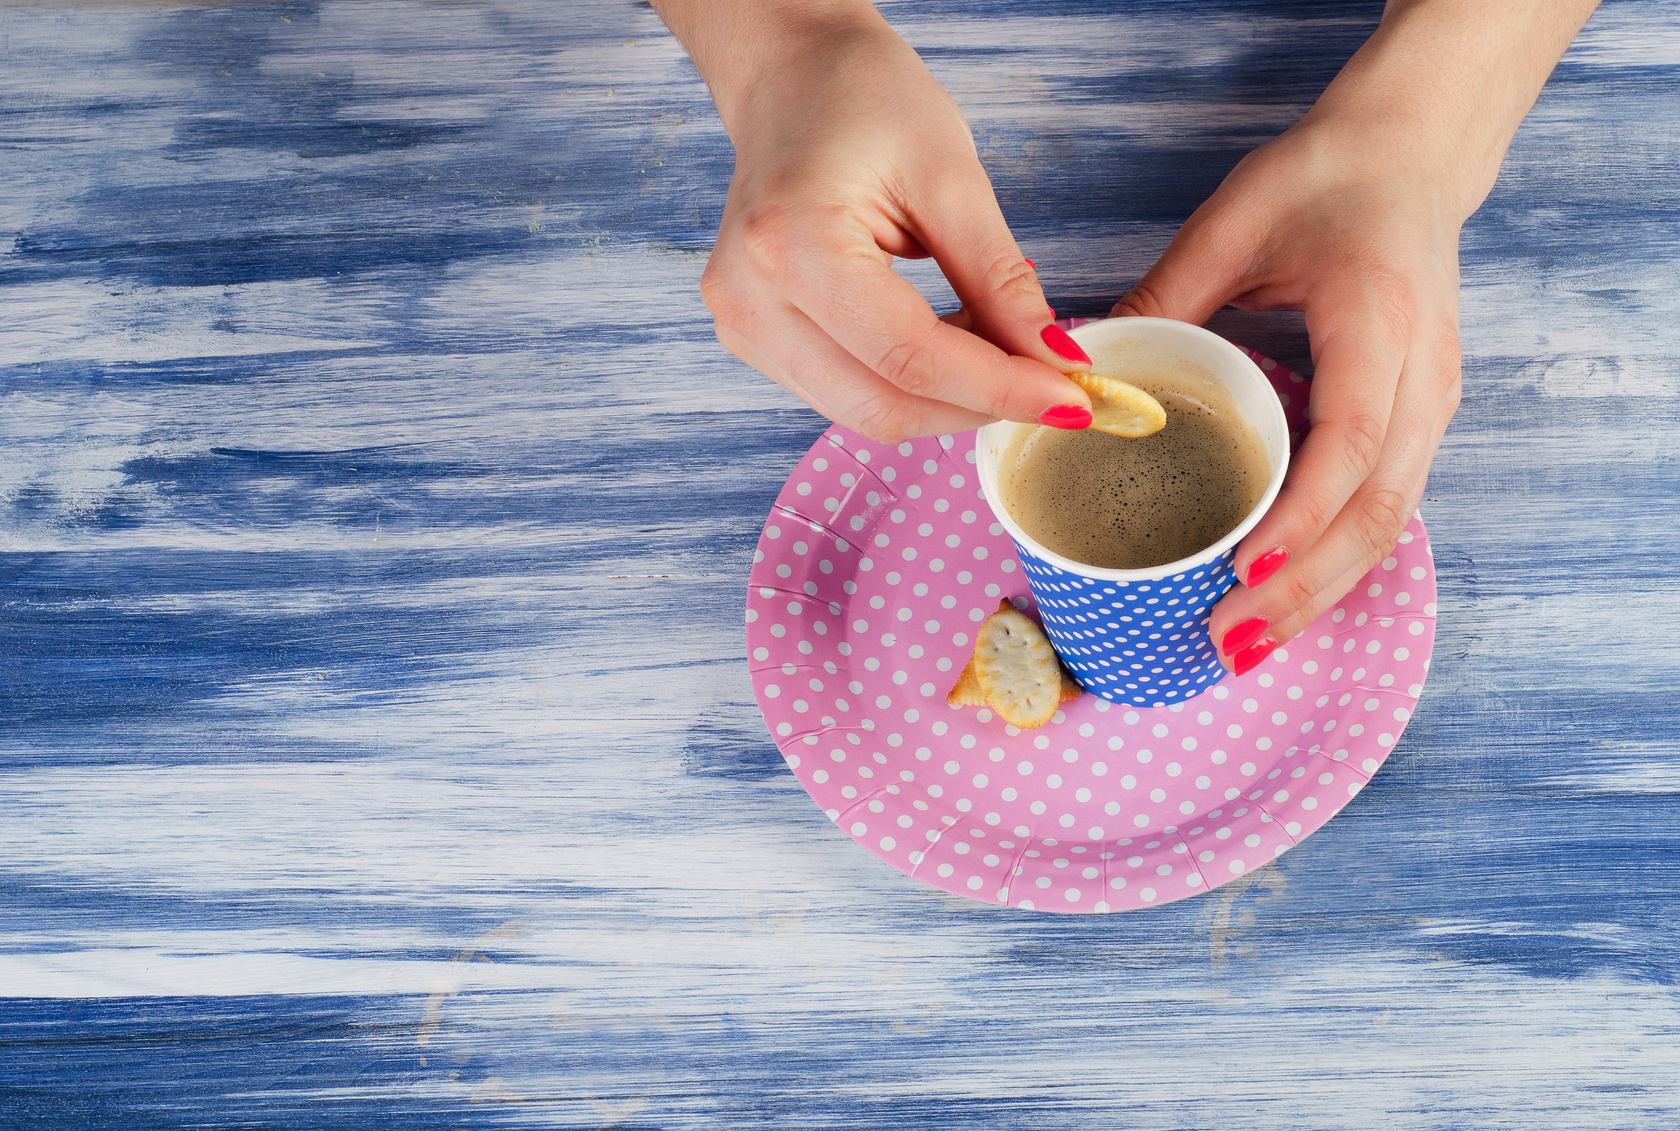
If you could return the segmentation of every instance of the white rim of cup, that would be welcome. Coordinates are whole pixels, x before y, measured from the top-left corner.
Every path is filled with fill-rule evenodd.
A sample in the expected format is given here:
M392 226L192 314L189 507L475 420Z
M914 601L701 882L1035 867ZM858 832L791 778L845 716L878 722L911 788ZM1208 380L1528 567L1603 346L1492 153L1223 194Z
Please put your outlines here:
M998 421L981 427L976 434L976 457L986 499L994 515L1016 541L1030 548L1035 556L1067 572L1096 579L1132 582L1163 580L1216 560L1248 534L1268 511L1280 489L1289 465L1289 432L1283 410L1269 379L1246 353L1222 337L1199 326L1174 320L1139 316L1126 316L1087 323L1069 331L1076 343L1091 338L1138 338L1170 348L1172 339L1197 341L1231 362L1229 372L1203 365L1229 387L1236 372L1255 382L1271 396L1263 401L1269 421L1249 421L1262 435L1274 471L1262 498L1236 527L1217 542L1191 556L1148 569L1129 570L1098 567L1078 562L1051 551L1026 534L996 498L997 464L986 445L987 430L1031 426L1020 422ZM1110 335L1114 329L1142 332Z

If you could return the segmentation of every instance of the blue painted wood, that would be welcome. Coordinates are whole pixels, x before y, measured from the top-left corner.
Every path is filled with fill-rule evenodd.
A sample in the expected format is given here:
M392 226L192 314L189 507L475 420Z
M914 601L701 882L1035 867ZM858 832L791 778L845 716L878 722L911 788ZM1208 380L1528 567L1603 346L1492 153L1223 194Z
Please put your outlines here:
M605 1L0 7L0 710L0 1126L1044 1127L1669 1128L1680 1103L1675 681L1680 662L1671 544L1679 524L1680 5L1610 0L1562 64L1465 239L1466 403L1445 443L1424 508L1440 563L1441 616L1433 677L1399 749L1343 816L1261 874L1184 903L1106 919L1038 916L942 897L881 866L822 819L782 767L753 706L740 637L743 582L764 511L823 422L720 351L696 292L731 162L702 84L647 8ZM1375 23L1380 4L904 2L883 6L968 113L1008 215L1065 314L1104 311L1239 156L1292 121ZM1299 320L1225 312L1216 328L1304 367Z

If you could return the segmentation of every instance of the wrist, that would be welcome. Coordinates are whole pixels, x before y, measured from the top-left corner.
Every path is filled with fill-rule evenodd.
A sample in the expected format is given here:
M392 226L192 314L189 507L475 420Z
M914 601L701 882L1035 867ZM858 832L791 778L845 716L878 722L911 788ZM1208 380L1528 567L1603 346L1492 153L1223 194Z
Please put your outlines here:
M1300 124L1357 151L1367 166L1434 195L1460 223L1478 208L1492 187L1509 144L1559 58L1596 4L1596 0L1485 0L1468 4L1455 0L1390 0L1380 27L1345 66Z
M726 130L737 145L754 108L775 103L777 93L800 81L818 63L874 44L905 46L867 0L652 0L656 11L685 47L708 86Z
M1417 124L1330 107L1317 107L1272 144L1294 149L1292 164L1306 182L1333 193L1368 194L1405 201L1414 215L1432 217L1435 226L1456 231L1478 207L1491 188L1500 166L1496 157L1490 161L1481 151L1450 134L1420 129Z

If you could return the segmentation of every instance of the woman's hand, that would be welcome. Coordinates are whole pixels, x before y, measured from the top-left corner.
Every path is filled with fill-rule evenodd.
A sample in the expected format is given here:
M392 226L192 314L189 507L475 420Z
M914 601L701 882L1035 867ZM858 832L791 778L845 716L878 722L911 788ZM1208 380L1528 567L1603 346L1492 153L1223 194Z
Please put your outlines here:
M1372 166L1338 139L1300 126L1249 155L1184 226L1157 264L1113 312L1168 317L1200 324L1227 302L1248 311L1284 308L1305 310L1315 370L1308 411L1311 426L1273 507L1236 549L1237 586L1215 609L1210 629L1227 664L1241 674L1306 626L1388 553L1422 496L1430 463L1460 399L1457 244L1461 217L1428 186L1367 172Z
M1054 323L1033 269L1008 231L962 115L910 47L865 4L742 4L713 0L696 5L664 0L656 5L695 58L711 87L736 151L736 166L716 244L701 289L724 346L831 419L881 441L965 430L998 418L1082 427L1090 420L1087 395L1061 374L1086 367L1089 359ZM941 321L913 286L891 270L893 257L935 257L963 304L965 328Z
M1429 467L1462 392L1458 324L1458 239L1461 226L1491 189L1507 145L1557 60L1594 7L1596 0L1481 0L1390 0L1381 26L1298 125L1246 157L1184 225L1160 260L1112 313L1168 317L1201 324L1226 303L1250 310L1287 308L1305 311L1315 369L1308 410L1311 427L1273 507L1236 549L1237 586L1215 607L1209 627L1225 664L1241 675L1346 594L1389 551L1423 495Z

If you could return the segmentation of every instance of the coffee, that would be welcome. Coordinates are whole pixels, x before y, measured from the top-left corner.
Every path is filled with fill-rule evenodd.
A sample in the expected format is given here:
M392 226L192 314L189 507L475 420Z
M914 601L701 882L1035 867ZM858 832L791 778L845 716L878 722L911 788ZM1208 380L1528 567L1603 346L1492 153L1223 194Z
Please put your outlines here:
M1000 503L1032 539L1061 556L1086 565L1111 569L1148 569L1191 556L1220 540L1243 521L1264 495L1272 474L1265 446L1253 427L1240 416L1223 385L1202 367L1175 357L1126 355L1107 358L1094 349L1094 370L1135 384L1154 395L1166 411L1166 427L1152 435L1132 440L1091 430L1071 431L1046 427L1019 429L999 455L998 478Z

